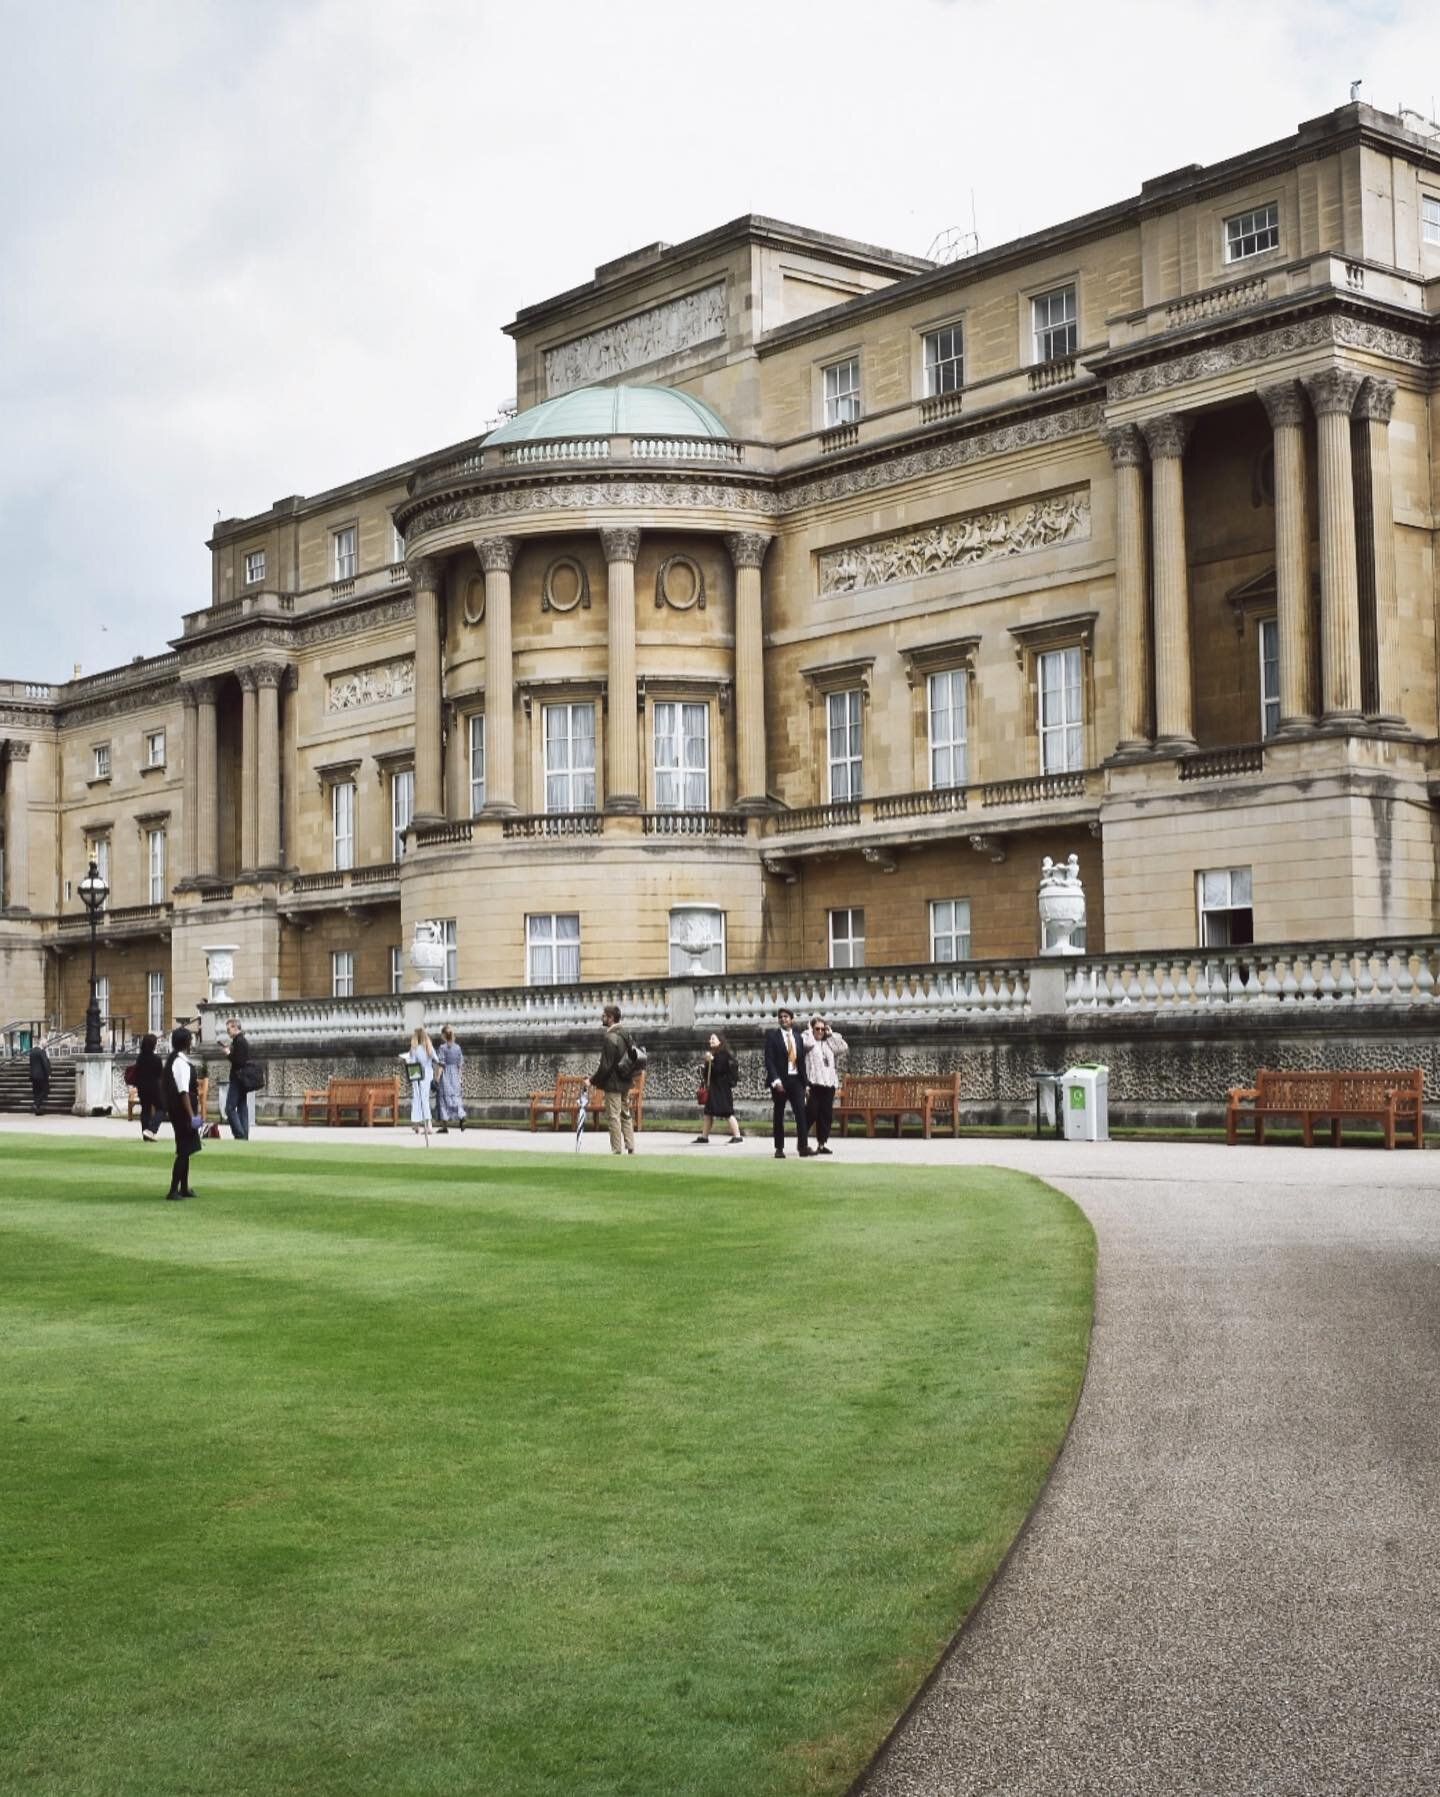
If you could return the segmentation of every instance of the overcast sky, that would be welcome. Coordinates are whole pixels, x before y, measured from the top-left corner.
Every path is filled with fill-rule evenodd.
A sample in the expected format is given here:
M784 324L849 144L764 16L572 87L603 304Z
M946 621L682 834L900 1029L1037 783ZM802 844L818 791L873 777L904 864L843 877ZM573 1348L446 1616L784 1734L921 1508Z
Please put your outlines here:
M456 0L0 0L0 622L0 677L62 678L158 651L209 594L206 537L217 516L246 515L477 433L515 388L505 324L519 308L588 278L595 265L655 239L677 241L750 210L922 255L943 227L970 224L971 190L984 247L1135 193L1144 177L1248 150L1345 101L1353 77L1371 104L1433 111L1440 75L1440 6L1433 0L1351 5L1243 0L1066 6L938 0L722 0L713 4Z

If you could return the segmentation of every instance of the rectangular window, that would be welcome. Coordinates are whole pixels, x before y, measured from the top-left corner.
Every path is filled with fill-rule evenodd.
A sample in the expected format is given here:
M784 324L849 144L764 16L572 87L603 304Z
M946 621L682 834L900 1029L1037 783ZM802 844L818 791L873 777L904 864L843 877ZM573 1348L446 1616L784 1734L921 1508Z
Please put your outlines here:
M725 919L723 911L707 907L683 907L671 910L669 917L669 962L671 975L723 974L725 970Z
M405 834L414 816L414 791L415 775L413 769L401 769L393 774L391 784L393 848L393 857L397 862L403 857L405 850Z
M1038 720L1041 748L1041 771L1048 774L1078 770L1083 766L1082 653L1079 646L1042 653L1038 658L1039 711Z
M332 973L332 996L338 998L348 998L354 996L355 957L353 950L336 950L331 953Z
M354 781L341 781L332 786L332 832L334 869L342 871L354 867L356 788Z
M1072 355L1077 348L1077 322L1076 289L1073 283L1031 298L1034 362L1042 363Z
M1258 636L1260 664L1261 730L1262 738L1269 738L1278 731L1280 720L1280 708L1278 658L1278 621L1274 619L1262 619L1259 624Z
M596 763L595 706L593 702L548 705L543 708L544 767L545 777L545 810L550 813L594 811L596 802Z
M1231 264L1279 247L1278 207L1275 202L1225 219L1225 261Z
M165 976L163 971L152 971L147 974L147 1030L160 1037L164 1032L165 990Z
M1422 235L1425 242L1440 244L1440 197L1424 195L1421 202L1422 212Z
M163 767L166 761L166 734L163 730L148 732L145 737L146 757L145 765L150 768Z
M956 324L925 334L923 341L925 396L930 397L957 391L964 385L962 325Z
M478 816L485 806L485 714L473 714L468 721L471 817Z
M861 725L862 693L858 688L827 694L827 724L828 798L831 803L855 801L862 797L862 758Z
M967 899L930 901L930 933L932 961L943 962L966 960L970 958L970 905Z
M1246 867L1200 871L1196 876L1200 942L1201 947L1222 947L1246 945L1254 942L1251 869Z
M864 912L862 908L832 909L828 914L829 946L829 965L832 969L859 968L865 966L865 931Z
M927 683L929 724L930 784L932 789L962 787L967 780L967 676L964 670L956 669L931 675Z
M828 429L841 424L857 422L861 416L859 365L858 358L851 358L824 368L823 373L824 427Z
M266 573L266 553L264 549L246 552L244 563L244 579L246 585L255 585L264 581Z
M406 549L404 536L392 521L391 530L391 565L403 564L405 558Z
M108 886L110 882L110 839L106 834L87 840L86 846L86 872L91 861L95 863L100 877Z
M391 946L389 953L390 963L390 990L392 994L401 994L404 989L404 946Z
M110 744L98 744L93 747L93 769L92 778L96 780L108 780L111 775L111 767Z
M444 981L446 990L458 989L458 937L456 919L439 919L441 933L446 952L446 960Z
M105 974L98 974L96 978L96 996L99 1013L102 1020L110 1020L110 987L109 976Z
M654 768L656 809L663 811L706 811L709 807L708 704L691 702L677 703L665 702L654 706Z
M153 829L146 832L148 891L148 902L153 905L163 903L165 899L165 884L166 832L162 829Z
M533 914L526 917L527 962L526 977L528 985L574 984L580 979L580 920L578 914Z
M357 570L357 527L349 526L332 532L332 580L338 581L354 578Z

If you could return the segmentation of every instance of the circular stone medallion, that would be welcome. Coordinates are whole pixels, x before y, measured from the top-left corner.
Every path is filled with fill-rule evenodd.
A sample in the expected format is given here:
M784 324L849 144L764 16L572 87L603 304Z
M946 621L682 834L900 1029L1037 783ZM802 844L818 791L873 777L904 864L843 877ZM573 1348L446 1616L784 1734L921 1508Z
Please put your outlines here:
M678 611L705 609L705 589L703 573L697 562L686 554L676 554L662 563L656 575L656 608L667 606Z
M568 613L580 607L588 608L590 603L588 576L582 563L570 556L561 556L552 561L545 574L542 596L542 609Z

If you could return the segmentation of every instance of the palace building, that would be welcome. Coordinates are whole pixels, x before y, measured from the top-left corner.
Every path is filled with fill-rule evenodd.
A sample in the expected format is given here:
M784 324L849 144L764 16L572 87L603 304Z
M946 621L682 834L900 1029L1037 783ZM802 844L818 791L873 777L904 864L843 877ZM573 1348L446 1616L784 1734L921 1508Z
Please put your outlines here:
M755 216L624 256L514 318L518 413L478 438L214 528L212 587L161 655L55 686L0 681L4 843L0 1018L80 1020L87 1000L88 922L76 888L94 857L112 890L100 927L101 1008L132 1033L196 1008L209 944L234 944L236 1001L383 994L411 983L405 951L419 921L441 924L451 986L492 987L1028 956L1040 951L1035 899L1041 856L1080 858L1091 952L1434 933L1437 922L1437 515L1440 487L1440 138L1353 103L1247 154L1147 180L1138 195L1030 237L939 265Z

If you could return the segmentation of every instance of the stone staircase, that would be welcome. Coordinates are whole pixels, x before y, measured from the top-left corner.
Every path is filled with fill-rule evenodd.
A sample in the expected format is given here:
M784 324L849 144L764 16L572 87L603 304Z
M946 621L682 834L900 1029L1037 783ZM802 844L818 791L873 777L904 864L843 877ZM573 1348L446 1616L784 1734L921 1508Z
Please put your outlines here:
M24 1055L0 1059L0 1113L33 1113L33 1100L30 1082L28 1060ZM44 1109L45 1114L67 1114L71 1112L75 1100L76 1068L73 1060L52 1059L49 1096Z

